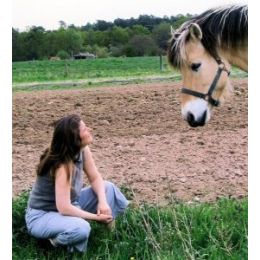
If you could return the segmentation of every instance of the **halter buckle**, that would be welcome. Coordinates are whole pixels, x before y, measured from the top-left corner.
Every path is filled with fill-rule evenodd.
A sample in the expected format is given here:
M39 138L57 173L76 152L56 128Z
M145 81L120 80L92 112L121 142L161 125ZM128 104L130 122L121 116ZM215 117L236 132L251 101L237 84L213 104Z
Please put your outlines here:
M226 72L227 72L228 76L230 75L231 71L229 71L226 67L225 63L220 59L216 59L216 60L218 64L220 69Z

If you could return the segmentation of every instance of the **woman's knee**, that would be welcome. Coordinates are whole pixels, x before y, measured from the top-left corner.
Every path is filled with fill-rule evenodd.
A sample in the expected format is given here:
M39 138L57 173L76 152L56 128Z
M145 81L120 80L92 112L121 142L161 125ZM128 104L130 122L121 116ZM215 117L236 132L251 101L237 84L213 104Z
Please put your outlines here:
M114 191L115 186L112 182L106 181L104 181L105 185L105 188L106 192L113 191Z
M91 229L89 223L82 219L76 219L78 220L73 223L71 223L71 226L63 232L59 234L56 238L60 244L74 244L88 239Z
M79 240L83 240L88 238L91 230L90 224L87 222L83 220L82 221L84 222L80 223L81 224L76 227L75 226L75 231Z

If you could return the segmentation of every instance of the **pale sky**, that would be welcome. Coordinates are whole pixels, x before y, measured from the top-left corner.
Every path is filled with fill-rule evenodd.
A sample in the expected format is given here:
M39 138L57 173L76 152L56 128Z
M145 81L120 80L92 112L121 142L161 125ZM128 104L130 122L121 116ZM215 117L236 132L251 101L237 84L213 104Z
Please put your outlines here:
M64 21L67 25L72 24L79 26L85 25L89 22L94 23L98 20L113 21L117 18L127 19L132 17L136 18L142 14L153 15L158 17L169 16L180 14L198 14L209 8L221 5L230 4L247 4L248 0L96 0L92 1L84 0L13 0L12 5L12 26L20 30L24 30L30 26L42 26L46 29L58 29L60 20Z

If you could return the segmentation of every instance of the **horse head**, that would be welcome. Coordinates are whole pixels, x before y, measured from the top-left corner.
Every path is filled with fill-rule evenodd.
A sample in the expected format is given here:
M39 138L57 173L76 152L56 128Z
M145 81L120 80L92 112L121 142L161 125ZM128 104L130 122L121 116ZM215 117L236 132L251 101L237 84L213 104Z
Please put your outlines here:
M193 127L202 126L210 120L212 107L218 105L220 100L229 92L231 86L229 78L230 65L228 61L219 53L217 57L213 57L204 47L202 43L203 34L199 25L195 23L192 23L180 33L173 34L173 41L178 41L181 46L181 57L180 70L182 75L183 85L181 96L181 103L182 117Z
M170 64L181 71L183 86L181 96L181 104L182 116L192 127L203 126L210 120L212 112L212 107L218 106L232 89L229 77L231 65L234 65L247 72L248 21L247 16L247 6L226 6L208 10L186 22L174 32L171 28L172 36L169 42L168 53L168 59Z

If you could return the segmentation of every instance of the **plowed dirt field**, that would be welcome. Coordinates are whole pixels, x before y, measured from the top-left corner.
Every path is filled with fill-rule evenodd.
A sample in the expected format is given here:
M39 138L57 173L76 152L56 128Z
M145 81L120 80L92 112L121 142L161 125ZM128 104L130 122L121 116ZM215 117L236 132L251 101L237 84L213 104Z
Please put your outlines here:
M132 190L138 200L156 203L166 203L171 197L183 201L213 201L222 196L229 196L237 198L247 196L248 186L247 156L248 134L248 120L247 79L233 80L234 92L220 107L214 109L212 119L206 126L198 128L192 128L181 118L179 98L180 92L180 83L162 83L108 87L102 87L82 90L62 90L23 92L13 93L13 197L17 196L21 192L30 188L35 180L35 169L41 153L50 143L53 126L53 122L63 116L72 113L77 113L93 130L94 141L91 147L98 168L104 178Z

